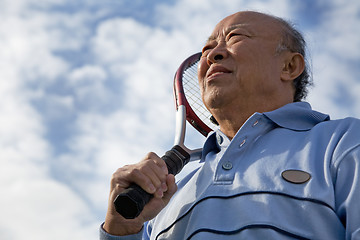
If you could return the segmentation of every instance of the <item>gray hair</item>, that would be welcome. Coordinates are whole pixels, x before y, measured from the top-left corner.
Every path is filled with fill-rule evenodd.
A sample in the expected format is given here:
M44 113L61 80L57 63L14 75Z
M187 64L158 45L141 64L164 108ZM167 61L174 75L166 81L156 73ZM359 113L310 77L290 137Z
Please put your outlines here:
M311 75L310 69L306 54L306 43L303 35L294 27L295 26L282 18L271 16L281 24L282 28L282 37L280 42L276 50L278 54L279 53L285 50L288 50L292 52L296 52L301 54L304 58L305 62L305 66L304 70L297 78L293 80L293 84L295 89L294 102L298 102L306 98L308 91L309 86L313 85Z

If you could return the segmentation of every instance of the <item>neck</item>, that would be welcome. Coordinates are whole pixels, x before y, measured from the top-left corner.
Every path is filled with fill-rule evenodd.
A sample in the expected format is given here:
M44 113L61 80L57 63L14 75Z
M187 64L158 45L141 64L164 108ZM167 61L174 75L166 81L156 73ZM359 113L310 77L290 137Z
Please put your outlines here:
M292 101L288 102L284 102L277 104L272 104L271 106L267 105L257 106L256 108L242 109L236 109L232 108L228 109L224 108L218 109L212 109L212 113L215 118L220 126L220 130L231 140L246 121L256 112L262 113L272 111L281 107Z
M229 119L222 119L218 121L220 125L220 129L230 140L234 138L235 135L248 118L249 117L245 117L243 118L239 118L235 120L237 121L233 121Z
M220 113L214 113L215 118L218 122L220 126L220 130L231 140L235 135L248 118L252 115L244 114L243 114L236 116L235 114L231 116L222 114Z

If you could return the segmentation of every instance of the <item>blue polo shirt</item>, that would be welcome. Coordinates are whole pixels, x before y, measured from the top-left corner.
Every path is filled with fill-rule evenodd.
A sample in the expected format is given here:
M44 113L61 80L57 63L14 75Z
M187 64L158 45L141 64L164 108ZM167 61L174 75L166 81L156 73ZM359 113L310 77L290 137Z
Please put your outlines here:
M118 238L113 238L101 230L102 239L205 239L209 240L228 239L352 239L360 239L360 121L353 118L329 121L329 116L312 110L308 103L300 102L286 105L272 112L253 114L244 124L231 141L219 130L210 134L205 142L200 167L189 174L178 183L178 190L166 208L161 211L158 216L147 224L143 231L136 235Z

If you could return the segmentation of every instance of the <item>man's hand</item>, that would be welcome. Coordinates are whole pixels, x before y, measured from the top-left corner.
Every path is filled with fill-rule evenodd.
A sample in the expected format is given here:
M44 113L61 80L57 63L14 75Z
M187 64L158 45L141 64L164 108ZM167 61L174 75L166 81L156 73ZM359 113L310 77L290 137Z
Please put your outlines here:
M167 204L177 189L175 182L175 178L172 174L168 174L168 170L164 161L154 153L150 153L140 162L133 165L127 165L119 169L112 175L108 209L103 227L106 232L113 235L125 235L136 234L142 229L144 222L145 222L155 217ZM154 195L154 196L146 206L138 217L134 219L125 219L118 213L116 211L113 203L116 196L129 187L133 183L137 184L147 192Z

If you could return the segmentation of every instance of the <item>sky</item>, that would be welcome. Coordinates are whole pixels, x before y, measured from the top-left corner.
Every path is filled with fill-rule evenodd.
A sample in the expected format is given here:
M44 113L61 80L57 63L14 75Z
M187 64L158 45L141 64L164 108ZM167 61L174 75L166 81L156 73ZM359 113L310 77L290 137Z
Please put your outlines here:
M180 63L191 54L200 51L216 23L228 15L241 10L256 10L282 17L292 22L304 35L307 42L314 84L307 99L316 110L330 114L333 119L348 117L360 117L360 40L360 0L152 0L0 0L0 209L0 238L8 240L34 239L39 240L62 240L66 239L89 240L98 239L98 229L105 216L111 175L119 167L139 161L151 150L161 155L173 145L175 119L172 86L173 76ZM190 130L187 141L190 146L199 147L205 140Z

